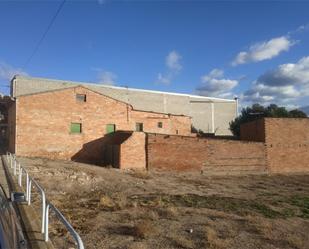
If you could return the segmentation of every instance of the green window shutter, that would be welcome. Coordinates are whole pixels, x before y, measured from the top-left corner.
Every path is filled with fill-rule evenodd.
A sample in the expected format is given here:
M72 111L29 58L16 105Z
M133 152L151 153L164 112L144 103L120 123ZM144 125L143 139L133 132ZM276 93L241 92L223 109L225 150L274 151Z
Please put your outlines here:
M115 132L115 124L107 124L106 127L106 132L107 134Z
M70 130L71 133L81 133L82 131L82 127L81 123L71 123Z

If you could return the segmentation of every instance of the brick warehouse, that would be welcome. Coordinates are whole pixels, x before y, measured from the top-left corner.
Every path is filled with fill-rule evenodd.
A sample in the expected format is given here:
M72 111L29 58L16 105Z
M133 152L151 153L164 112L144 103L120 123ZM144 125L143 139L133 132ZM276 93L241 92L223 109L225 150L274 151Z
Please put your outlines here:
M233 99L226 99L185 94L138 89L123 87L110 86L99 84L75 82L62 80L58 80L19 76L15 76L11 82L11 96L14 98L25 95L60 89L81 85L110 97L129 104L135 109L150 112L169 113L188 116L192 117L192 124L196 130L200 130L206 133L212 133L216 135L231 135L229 128L229 123L237 117L238 101Z
M118 130L132 130L170 134L191 135L191 118L187 116L141 111L133 109L131 105L104 95L82 86L73 86L73 87L25 95L17 97L14 102L10 105L9 110L8 121L10 129L9 134L9 150L23 156L32 156L65 159L71 159L79 161L99 163L102 159L104 147L109 138L108 134Z

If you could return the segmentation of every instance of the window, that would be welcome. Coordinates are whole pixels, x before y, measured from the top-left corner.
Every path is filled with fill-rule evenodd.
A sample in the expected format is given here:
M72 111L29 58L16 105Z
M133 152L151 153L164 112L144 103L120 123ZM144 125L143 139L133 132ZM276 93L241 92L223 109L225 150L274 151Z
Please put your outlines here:
M116 128L115 124L107 124L106 127L106 134L112 133L115 132Z
M71 123L70 129L70 133L73 134L78 134L82 133L82 124L80 123Z
M84 94L76 94L76 101L79 102L86 102L86 95Z
M143 123L136 123L136 131L142 132L143 130Z
M158 122L157 126L158 124L158 128L162 128L163 127L163 123L162 122Z

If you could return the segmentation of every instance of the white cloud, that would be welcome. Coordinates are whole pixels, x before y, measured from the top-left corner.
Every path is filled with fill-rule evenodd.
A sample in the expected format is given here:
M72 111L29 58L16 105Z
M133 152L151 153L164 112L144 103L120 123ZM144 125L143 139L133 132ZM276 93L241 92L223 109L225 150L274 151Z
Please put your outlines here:
M171 83L172 78L171 75L164 75L161 73L159 73L157 78L157 82L160 83L167 85Z
M251 62L257 62L265 60L268 60L277 56L281 53L285 51L288 51L292 46L296 44L296 42L292 40L291 40L289 36L283 36L275 38L274 38L270 40L257 43L250 46L249 50L240 52L233 61L232 64L234 66Z
M4 62L0 62L0 79L4 80L8 80L9 81L16 75L29 75L26 72L19 68L16 68Z
M98 82L102 84L109 85L116 85L117 83L116 84L117 75L109 71L105 71L99 70L97 77L98 78Z
M293 105L303 97L309 97L309 56L301 59L296 63L290 63L279 65L276 69L268 71L262 75L253 83L251 88L244 93L242 97L243 101L252 102L252 103L257 102L267 104L272 103Z
M224 78L224 74L223 70L218 69L214 69L209 73L201 77L201 86L200 86L196 88L196 92L201 95L207 96L222 97L231 97L232 95L232 89L234 89L238 84L238 80L236 80Z
M175 51L171 51L167 56L166 59L166 66L171 70L180 71L182 68L182 66L180 62L182 58L180 54L179 53Z
M158 73L157 79L156 82L158 83L167 85L171 83L174 78L182 69L182 67L181 63L182 57L179 53L175 51L171 51L166 57L165 62L167 68L167 72L163 74L164 73Z

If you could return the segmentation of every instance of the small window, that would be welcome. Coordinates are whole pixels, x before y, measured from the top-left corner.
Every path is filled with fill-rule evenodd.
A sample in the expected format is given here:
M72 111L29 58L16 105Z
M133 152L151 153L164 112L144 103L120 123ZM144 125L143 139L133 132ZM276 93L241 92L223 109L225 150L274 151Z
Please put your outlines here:
M82 124L80 123L71 123L70 129L70 133L74 134L78 134L82 133Z
M115 124L107 124L106 127L106 134L112 133L115 132L116 128Z
M136 123L136 131L141 132L143 131L143 123Z
M86 95L84 94L76 94L76 101L79 102L86 102Z
M179 133L179 131L177 129L176 132L177 136Z
M163 127L163 123L162 122L158 122L158 128L162 128Z

